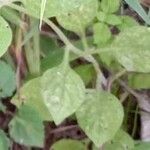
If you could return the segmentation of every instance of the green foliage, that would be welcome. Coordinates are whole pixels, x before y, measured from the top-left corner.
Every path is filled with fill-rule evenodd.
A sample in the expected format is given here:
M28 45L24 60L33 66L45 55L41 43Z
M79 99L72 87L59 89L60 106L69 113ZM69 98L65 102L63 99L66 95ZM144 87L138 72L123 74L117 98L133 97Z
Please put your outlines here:
M86 149L85 145L81 142L74 140L68 139L64 139L62 140L61 140L52 145L51 149L56 150L86 150Z
M119 130L113 139L109 142L105 144L105 149L108 150L128 150L126 149L132 150L134 147L134 142L132 138L125 132L123 130Z
M2 61L0 61L0 99L3 98L8 97L12 95L16 87L16 82L15 73L9 65Z
M82 106L79 108L76 114L77 114L77 119L80 126L85 132L88 136L95 144L98 148L99 147L103 144L109 140L113 138L113 137L116 133L120 127L122 123L123 117L123 109L119 101L116 97L109 93L105 92L101 92L93 91L94 90L90 91L86 94L86 99Z
M121 0L4 0L0 1L0 62L0 99L5 99L12 96L11 101L16 107L16 111L12 112L4 101L0 101L0 112L7 117L7 113L12 116L9 125L8 135L11 139L11 143L3 130L0 130L0 149L4 150L13 149L13 141L30 149L33 147L38 147L43 149L45 140L44 120L60 126L61 133L61 123L65 121L63 125L68 123L65 119L77 121L78 128L79 126L87 136L84 142L71 139L61 139L53 144L50 149L57 150L85 150L93 145L93 150L103 148L107 150L130 150L149 149L150 145L142 142L134 143L134 141L126 132L121 129L122 124L124 126L123 119L126 121L129 113L126 114L124 119L124 109L118 98L121 97L121 103L131 98L130 94L134 95L136 100L136 89L146 89L150 88L149 76L150 70L150 31L149 27L140 26L134 19L128 16L123 16L123 4ZM149 25L149 16L141 6L139 2L135 0L133 1L125 0L145 21ZM136 124L134 119L134 124L133 131L135 130ZM51 132L54 135L57 129ZM127 110L130 112L130 108L124 108ZM34 78L35 72L38 77ZM31 76L32 80L26 78ZM16 93L13 94L17 86ZM42 20L46 21L42 24ZM47 27L46 23L51 27ZM125 102L124 107L127 107ZM13 66L14 70L10 67ZM7 50L11 46L9 51Z
M19 17L19 13L17 13L14 9L7 7L2 7L0 10L0 15L8 21L9 21L17 26L19 26L23 27L24 24L23 21L22 22L20 15Z
M32 106L32 108L33 108L37 111L39 116L41 116L42 120L47 120L51 121L52 119L51 115L48 110L44 103L44 102L41 92L41 87L40 80L41 78L40 77L29 81L25 84L24 85L20 90L20 96L19 98L17 94L15 97L14 96L11 102L17 106L18 108L22 107L22 103L28 106Z
M149 150L150 148L150 143L148 142L138 142L135 144L135 148L132 150Z
M45 104L48 108L56 124L60 124L64 119L74 113L84 101L84 95L85 89L84 84L80 77L68 66L67 65L64 69L64 64L63 62L60 66L53 68L45 72L41 79L42 87L42 92Z
M150 44L149 40L150 38L149 33L150 35L150 31L147 27L135 26L135 27L128 29L127 29L119 34L116 38L114 42L109 46L111 47L106 48L108 52L112 54L122 66L124 66L128 71L133 72L141 72L146 73L150 72L150 49L149 51ZM144 61L146 63L143 63L143 59ZM132 31L136 31L137 32L132 32ZM141 38L142 36L142 40Z
M58 22L66 29L71 31L75 31L74 32L79 34L80 36L84 30L92 21L96 15L98 6L98 1L96 0L85 0L87 1L86 4L82 5L77 9L74 10L69 13L63 15L59 15L57 18Z
M106 0L102 0L101 4L101 8L104 12L109 13L113 13L117 11L118 9L120 4L120 0L112 0L114 1Z
M150 74L138 73L139 74L132 73L134 74L129 74L128 80L128 84L131 85L129 86L135 89L149 89L150 87Z
M11 43L12 39L12 32L8 23L0 16L0 38L1 36L0 45L0 57L6 52L8 48Z
M77 67L74 69L80 76L84 82L86 86L87 85L88 86L95 76L96 74L94 69L92 65L91 64L87 64L85 65L81 65Z
M5 133L1 130L0 131L0 149L3 150L9 150L10 142Z
M105 144L104 146L105 150L133 150L134 148L134 142L132 138L125 132L123 130L119 130L116 134L112 140L106 143ZM93 147L93 150L97 150L99 149L94 146Z
M58 15L69 13L74 10L84 6L85 5L90 1L88 0L63 0L63 2L60 0L47 0L45 9L44 14L44 18L54 17L55 16L60 16ZM28 12L31 15L35 17L40 18L41 6L41 0L23 0L23 3L25 8Z
M9 125L10 133L11 138L13 138L15 142L28 146L30 146L43 147L44 143L44 126L41 118L38 112L31 107L33 106L31 106L24 105L20 107L18 112L14 118L11 121Z
M106 24L102 23L97 23L93 25L95 26L93 28L94 32L94 43L98 45L98 46L102 46L106 44L110 39L111 37L111 33L108 26Z
M132 18L128 16L120 16L121 21L122 23L117 26L120 31L122 31L128 28L133 27L138 25L138 23Z

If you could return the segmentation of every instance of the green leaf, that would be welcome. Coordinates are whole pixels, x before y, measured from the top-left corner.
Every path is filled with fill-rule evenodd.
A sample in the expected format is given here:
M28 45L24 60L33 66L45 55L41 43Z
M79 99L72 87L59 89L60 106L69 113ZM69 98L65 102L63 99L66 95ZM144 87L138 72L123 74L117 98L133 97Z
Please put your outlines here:
M58 48L57 50L52 51L48 54L47 55L46 57L41 60L41 68L42 72L43 72L51 68L58 66L60 63L61 65L61 63L63 59L64 54L64 50L62 48Z
M102 10L107 13L112 13L116 12L119 8L120 2L120 0L102 0L100 5Z
M134 142L132 138L125 132L123 130L119 130L115 136L111 141L106 143L105 146L105 150L132 150L134 147Z
M150 48L150 41L149 43L150 37L150 29L146 27L140 26L137 26L127 29L120 33L114 41L109 48L106 48L107 52L112 53L113 55L121 65L125 67L128 71L135 72L141 72L146 73L150 72L150 51L149 46ZM144 63L143 61L144 59Z
M44 126L42 122L42 120L39 115L37 111L36 111L30 106L31 107L24 105L21 107L20 107L18 112L14 118L11 121L9 125L10 135L13 140L18 143L26 146L30 146L43 147L44 141Z
M57 18L58 22L66 29L72 31L74 31L76 33L81 34L83 31L92 21L96 15L98 7L98 1L96 0L86 0L86 3L83 5L82 5L73 11L72 11L69 13L63 14L65 15L59 15Z
M12 39L12 32L8 23L0 16L0 38L1 36L0 45L0 57L2 57L2 55L6 52L8 48L11 43Z
M107 13L103 12L104 11L99 11L97 14L97 18L100 22L104 23L105 22L107 17Z
M64 69L64 64L61 64L60 66L53 68L45 72L41 79L42 87L42 92L46 106L47 106L56 124L60 124L64 119L68 117L76 111L83 102L84 101L85 89L84 84L80 77L68 66Z
M0 61L0 98L3 98L8 97L12 95L16 87L16 82L15 73L9 65L2 61Z
M107 44L107 43L111 38L111 33L109 28L106 24L102 23L96 23L96 25L95 23L93 27L94 33L94 43L98 45L99 46L103 46Z
M17 26L22 27L26 24L21 20L21 17L17 11L11 8L7 7L2 7L0 10L0 15L9 22L16 25Z
M73 69L80 75L80 76L84 82L86 86L87 85L94 79L95 76L96 78L96 73L94 69L92 64L87 64L85 65L81 65Z
M57 50L58 48L59 50L59 46L56 44L56 40L53 39L47 36L41 35L40 38L40 48L45 55L46 55L52 52Z
M108 14L106 19L106 23L114 26L118 25L122 23L122 21L119 16L112 14Z
M112 139L120 127L121 126L124 114L123 112L123 108L121 104L117 98L111 94L103 91L99 92L92 90L88 92L86 96L86 100L76 113L78 122L80 126L91 140L92 140L97 147L99 147L106 142Z
M4 130L0 130L0 150L9 150L10 144L10 142L6 135L3 131Z
M44 14L44 18L48 18L61 15L61 14L65 14L70 12L74 10L76 10L87 3L87 0L62 0L64 1L60 0L47 0L45 9ZM24 6L31 15L35 17L40 18L41 6L41 4L42 0L23 0L23 2Z
M131 16L120 16L120 18L122 23L117 26L121 32L122 31L125 30L127 28L133 27L138 25L138 21L137 23L135 19L130 17Z
M141 142L143 141L139 142L135 144L135 148L132 150L149 150L150 148L150 142Z
M54 150L86 150L86 146L81 142L76 140L67 139L64 139L60 140L52 145L51 149Z
M22 88L20 90L20 99L19 99L17 94L11 101L14 105L15 104L19 109L22 104L22 103L27 105L29 106L31 106L38 112L38 116L39 114L43 120L47 120L52 121L52 119L51 115L48 110L46 106L45 105L43 98L41 94L41 87L40 80L41 78L39 77L34 79L33 79L24 84Z
M150 74L146 74L138 73L135 74L134 72L133 74L129 74L128 81L129 86L135 89L150 89Z

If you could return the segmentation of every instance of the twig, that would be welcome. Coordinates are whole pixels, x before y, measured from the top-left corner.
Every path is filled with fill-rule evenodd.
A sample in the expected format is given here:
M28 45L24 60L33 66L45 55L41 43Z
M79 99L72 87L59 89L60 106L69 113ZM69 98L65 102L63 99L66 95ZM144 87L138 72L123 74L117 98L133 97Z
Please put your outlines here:
M64 131L73 129L78 127L78 125L69 125L71 126L66 126L55 129L50 132L50 134L55 134L59 132L64 132Z

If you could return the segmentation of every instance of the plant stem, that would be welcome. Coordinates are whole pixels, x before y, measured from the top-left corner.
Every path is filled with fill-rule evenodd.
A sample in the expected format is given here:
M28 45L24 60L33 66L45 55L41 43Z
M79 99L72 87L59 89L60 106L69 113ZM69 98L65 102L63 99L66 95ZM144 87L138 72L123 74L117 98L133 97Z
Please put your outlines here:
M134 138L136 131L137 127L137 123L138 113L138 108L139 108L137 104L135 111L134 122L132 133L133 134L131 134L133 138Z
M16 80L17 92L19 98L20 96L20 92L21 78L20 74L21 70L22 56L21 55L22 49L21 45L22 37L22 29L21 28L17 28L16 30L16 34L15 39L16 37L15 42L15 52L17 63L16 76Z
M80 50L73 45L72 44L60 29L51 21L47 19L43 20L57 33L60 38L69 49L74 53L78 55L81 53L81 50ZM97 86L96 84L97 89L101 89L101 83L104 85L106 85L106 80L99 67L99 65L93 56L89 55L90 56L83 56L83 58L89 62L91 62L93 65L97 73ZM84 43L85 41L87 39L84 39Z
M123 69L123 70L117 73L117 74L110 78L110 79L107 86L107 91L110 92L111 92L111 88L113 83L114 82L122 76L127 72L126 69Z
M102 90L103 89L101 84L104 84L106 85L106 80L105 83L104 82L105 78L104 77L97 61L92 55L89 55L88 57L90 61L93 65L97 75L96 84L96 89L99 90L99 89ZM85 32L83 29L81 33L81 38L84 49L84 51L88 51L89 49L89 48L86 37Z

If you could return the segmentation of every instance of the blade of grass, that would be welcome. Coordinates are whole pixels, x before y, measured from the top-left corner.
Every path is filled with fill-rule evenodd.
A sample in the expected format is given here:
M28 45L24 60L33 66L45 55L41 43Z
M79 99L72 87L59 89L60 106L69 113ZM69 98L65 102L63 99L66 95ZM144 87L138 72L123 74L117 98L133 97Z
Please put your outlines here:
M148 25L150 25L150 19L143 8L138 0L125 0L127 4L139 14L146 23Z

